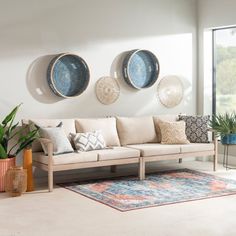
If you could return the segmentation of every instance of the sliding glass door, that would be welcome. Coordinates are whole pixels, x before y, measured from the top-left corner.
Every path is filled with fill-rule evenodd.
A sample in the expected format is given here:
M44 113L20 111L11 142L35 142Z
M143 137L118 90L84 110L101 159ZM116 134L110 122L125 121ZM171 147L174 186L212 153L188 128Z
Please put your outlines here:
M213 30L213 66L214 64L213 72L214 76L213 77L213 113L217 114L236 111L236 27L232 27L228 28L218 29Z

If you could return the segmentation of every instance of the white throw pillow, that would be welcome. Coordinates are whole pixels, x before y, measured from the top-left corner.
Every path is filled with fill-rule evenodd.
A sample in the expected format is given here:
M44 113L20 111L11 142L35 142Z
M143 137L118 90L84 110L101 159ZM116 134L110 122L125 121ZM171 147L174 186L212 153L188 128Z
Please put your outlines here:
M30 126L31 130L35 128L35 125L39 127L55 127L61 122L63 123L63 127L62 127L66 134L69 139L69 133L76 133L75 124L75 120L73 119L31 119L28 121ZM37 140L35 140L32 144L32 151L34 152L38 152L42 151L42 147L39 141Z
M53 144L53 153L54 155L66 153L74 152L74 150L62 127L62 122L56 127L39 127L39 134L41 138L46 138L51 140ZM46 155L48 155L47 147L42 143L41 142L43 150Z
M76 150L81 151L85 151L98 150L106 148L106 144L102 134L100 130L98 131L82 133L71 134L72 139L74 143Z

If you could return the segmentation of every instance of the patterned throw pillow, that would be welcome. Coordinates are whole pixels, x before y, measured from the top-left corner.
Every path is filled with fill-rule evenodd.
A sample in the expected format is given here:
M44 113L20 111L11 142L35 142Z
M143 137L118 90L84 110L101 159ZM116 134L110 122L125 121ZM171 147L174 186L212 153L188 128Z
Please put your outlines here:
M171 122L167 122L161 121L160 120L159 125L161 132L161 143L164 144L188 144L189 142L187 139L185 132L185 122L183 121Z
M74 143L76 150L81 151L86 151L97 150L106 148L106 144L103 136L100 130L98 130L98 131L82 133L78 133L74 134L71 133L72 139Z
M55 155L59 154L75 152L71 144L64 131L62 122L56 127L39 127L39 134L41 138L46 138L51 140L53 144L53 154ZM46 156L47 155L48 155L47 147L42 143L41 142L43 150Z
M188 140L192 143L207 143L209 142L208 137L208 125L210 118L210 116L209 115L203 116L187 116L179 115L179 120L182 120L186 122L186 132L185 130Z

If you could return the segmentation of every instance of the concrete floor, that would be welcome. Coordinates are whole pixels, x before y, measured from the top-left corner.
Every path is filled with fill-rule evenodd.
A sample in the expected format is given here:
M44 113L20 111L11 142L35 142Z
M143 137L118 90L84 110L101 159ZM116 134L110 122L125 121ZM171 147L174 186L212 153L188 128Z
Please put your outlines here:
M236 236L236 231L235 223L236 221L236 195L222 197L157 207L148 208L126 212L120 212L114 209L70 191L56 186L54 192L48 194L45 184L40 183L42 186L37 187L37 191L25 194L20 197L14 198L8 197L6 193L0 193L0 236L43 236L47 235L54 236L131 236L217 236ZM227 178L236 179L236 170L225 171L220 165L216 173L212 173L212 163L196 161L186 161L181 164L173 163L158 163L148 167L149 172L159 169L173 169L185 167L214 174ZM134 173L136 167L118 167L118 174L123 174L127 172ZM109 172L107 168L98 170L98 175L107 176ZM87 171L87 173L83 173L84 177L94 174L95 171ZM66 182L71 177L67 177Z

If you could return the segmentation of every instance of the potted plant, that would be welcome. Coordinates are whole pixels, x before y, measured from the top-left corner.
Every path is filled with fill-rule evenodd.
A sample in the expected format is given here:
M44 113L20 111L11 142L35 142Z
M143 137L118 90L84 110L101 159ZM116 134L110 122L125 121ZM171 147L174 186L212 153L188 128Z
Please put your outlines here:
M221 143L224 144L236 144L236 113L226 113L224 114L214 115L210 123L211 128L215 131L217 135L221 137Z
M19 122L15 123L14 122L16 114L21 104L20 104L13 109L3 120L0 124L0 192L4 191L5 181L5 175L8 169L13 166L15 165L15 159L17 155L18 154L25 148L32 144L32 143L37 137L37 133L38 129L35 129L31 131L27 131L26 132L25 127L20 127L18 126ZM11 141L11 147L9 144ZM24 133L23 135L23 131L25 131Z

